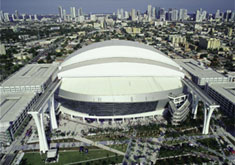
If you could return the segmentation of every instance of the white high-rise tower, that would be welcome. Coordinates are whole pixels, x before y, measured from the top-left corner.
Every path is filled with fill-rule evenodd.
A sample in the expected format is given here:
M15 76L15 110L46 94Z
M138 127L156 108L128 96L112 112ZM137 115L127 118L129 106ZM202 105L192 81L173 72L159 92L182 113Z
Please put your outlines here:
M75 7L71 7L70 10L71 14L71 18L73 18L73 20L76 16L76 8Z
M59 17L62 18L63 18L63 10L61 6L59 6L58 10L59 8Z
M151 18L152 14L152 6L150 5L148 5L148 11L147 9L148 18Z

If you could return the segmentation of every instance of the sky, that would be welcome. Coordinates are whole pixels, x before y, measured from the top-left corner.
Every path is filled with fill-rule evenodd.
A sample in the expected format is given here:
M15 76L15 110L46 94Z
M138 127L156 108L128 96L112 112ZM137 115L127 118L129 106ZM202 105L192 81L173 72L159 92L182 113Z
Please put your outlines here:
M125 10L129 11L134 8L143 12L147 10L147 5L151 4L152 6L156 6L167 9L170 8L178 8L176 9L183 8L188 9L188 13L194 13L197 9L201 8L211 13L215 13L218 8L222 11L231 10L235 10L235 0L0 0L0 7L4 12L13 13L16 9L20 13L33 14L58 14L58 6L61 6L66 9L67 13L70 13L69 7L83 8L84 13L109 13L116 12L118 8L122 8Z

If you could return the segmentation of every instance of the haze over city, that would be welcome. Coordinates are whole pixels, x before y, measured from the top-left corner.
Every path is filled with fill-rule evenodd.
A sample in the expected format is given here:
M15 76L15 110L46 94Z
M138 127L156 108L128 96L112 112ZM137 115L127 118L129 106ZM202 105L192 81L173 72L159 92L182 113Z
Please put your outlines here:
M235 0L38 0L2 0L1 5L1 9L5 12L13 13L16 9L17 10L22 13L33 14L54 14L58 13L57 6L63 6L67 10L72 6L80 8L84 8L83 9L85 13L109 13L116 12L117 8L122 8L129 11L134 8L142 12L146 11L146 6L150 4L153 6L164 8L166 9L171 8L175 8L179 9L182 8L188 9L188 13L194 13L197 9L201 8L211 13L215 13L217 9L222 11L229 10L234 10L235 6Z

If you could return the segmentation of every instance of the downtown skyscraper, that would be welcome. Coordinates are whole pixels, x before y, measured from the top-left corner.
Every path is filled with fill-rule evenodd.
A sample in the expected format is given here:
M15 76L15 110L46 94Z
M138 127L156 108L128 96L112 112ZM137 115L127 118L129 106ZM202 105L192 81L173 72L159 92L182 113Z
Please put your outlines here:
M59 12L59 16L62 20L63 16L63 9L60 5L58 8Z

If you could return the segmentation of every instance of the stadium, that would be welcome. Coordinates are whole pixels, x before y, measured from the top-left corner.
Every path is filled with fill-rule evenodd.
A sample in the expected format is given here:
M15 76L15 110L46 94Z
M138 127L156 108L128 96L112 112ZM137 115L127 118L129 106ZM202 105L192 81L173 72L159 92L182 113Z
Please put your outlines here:
M59 68L58 78L62 81L57 93L57 100L60 104L60 111L73 117L78 118L96 120L112 120L129 119L149 116L162 115L169 101L169 94L176 95L183 92L183 86L181 80L184 76L182 69L178 64L161 52L150 46L136 42L131 41L113 40L109 40L89 45L78 50L66 58Z

